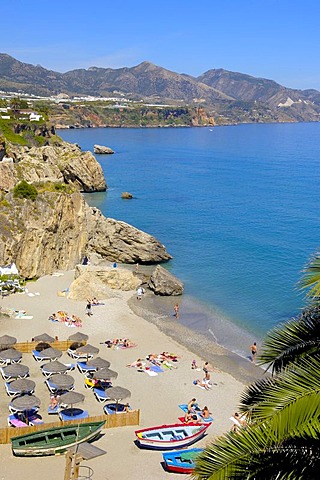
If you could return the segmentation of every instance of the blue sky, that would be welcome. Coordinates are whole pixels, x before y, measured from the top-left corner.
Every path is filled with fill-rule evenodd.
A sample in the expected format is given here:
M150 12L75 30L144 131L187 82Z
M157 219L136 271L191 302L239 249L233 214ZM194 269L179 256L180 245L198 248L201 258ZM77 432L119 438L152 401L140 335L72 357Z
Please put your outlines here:
M9 54L21 61L42 66L60 72L93 66L116 68L136 65L146 60L173 71L197 76L212 68L222 68L261 77L273 79L279 83L292 88L315 88L320 90L320 64L319 60L320 38L319 20L320 16L320 0L147 0L90 1L78 0L57 0L50 2L43 0L6 0L1 3L1 35L0 52Z

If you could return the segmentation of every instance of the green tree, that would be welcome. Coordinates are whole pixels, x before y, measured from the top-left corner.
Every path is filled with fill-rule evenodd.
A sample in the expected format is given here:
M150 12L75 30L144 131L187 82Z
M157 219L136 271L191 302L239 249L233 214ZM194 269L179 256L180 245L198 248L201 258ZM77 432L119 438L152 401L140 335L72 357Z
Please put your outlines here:
M318 470L320 466L320 364L319 346L320 328L320 307L314 306L307 309L298 317L274 329L268 334L257 363L263 364L267 363L272 372L272 376L265 376L245 389L241 397L239 410L246 415L249 424L238 432L231 432L221 437L215 442L207 446L197 460L194 478L204 480L240 479L247 480L295 480L306 479L310 480L318 478Z

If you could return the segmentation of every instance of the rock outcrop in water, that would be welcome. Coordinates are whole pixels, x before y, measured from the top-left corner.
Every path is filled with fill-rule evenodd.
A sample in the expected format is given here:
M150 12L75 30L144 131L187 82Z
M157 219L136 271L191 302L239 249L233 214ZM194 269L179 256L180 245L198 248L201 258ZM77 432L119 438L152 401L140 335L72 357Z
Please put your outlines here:
M94 145L94 153L97 154L114 154L114 151L109 147L97 145Z
M152 273L149 281L148 286L155 294L165 296L173 296L182 295L184 288L183 283L173 275L165 269L159 265L158 265Z
M75 192L71 194L47 192L38 195L35 201L24 199L14 198L12 193L5 194L0 203L0 264L7 264L15 262L21 275L26 278L33 278L52 273L56 270L66 270L74 268L76 264L80 263L84 255L94 254L111 262L115 261L123 263L154 263L164 261L172 258L161 243L152 236L145 233L128 224L109 218L105 218L98 209L89 207L80 192Z

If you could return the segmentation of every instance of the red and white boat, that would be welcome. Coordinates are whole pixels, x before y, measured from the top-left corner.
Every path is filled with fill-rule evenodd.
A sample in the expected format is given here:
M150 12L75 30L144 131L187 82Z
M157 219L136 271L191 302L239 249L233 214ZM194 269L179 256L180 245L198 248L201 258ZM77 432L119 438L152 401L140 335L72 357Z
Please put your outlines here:
M186 447L187 446L193 444L204 436L211 423L204 424L202 423L190 423L184 425L180 423L176 424L164 425L134 431L139 445L140 447L159 450L168 450Z

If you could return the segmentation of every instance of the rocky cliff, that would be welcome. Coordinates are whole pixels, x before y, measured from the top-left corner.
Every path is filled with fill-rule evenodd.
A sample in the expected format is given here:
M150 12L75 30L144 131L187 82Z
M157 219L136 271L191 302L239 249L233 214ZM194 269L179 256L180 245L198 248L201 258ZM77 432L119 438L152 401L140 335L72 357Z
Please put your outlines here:
M14 187L14 185L23 179L32 184L36 184L48 182L61 183L70 185L84 192L104 191L107 187L100 164L96 160L94 156L89 152L81 152L78 146L63 142L59 145L47 146L39 147L14 145L4 140L1 145L0 150L4 153L0 162L0 190L9 191Z
M171 258L163 245L153 237L123 222L104 217L98 209L89 207L84 200L82 195L77 191L71 194L47 192L38 195L35 201L24 199L14 198L12 192L2 196L0 203L0 264L8 264L15 261L21 275L27 278L38 277L60 269L65 270L74 268L81 260L84 254L89 255L94 254L110 261L133 263L152 263L164 261Z

